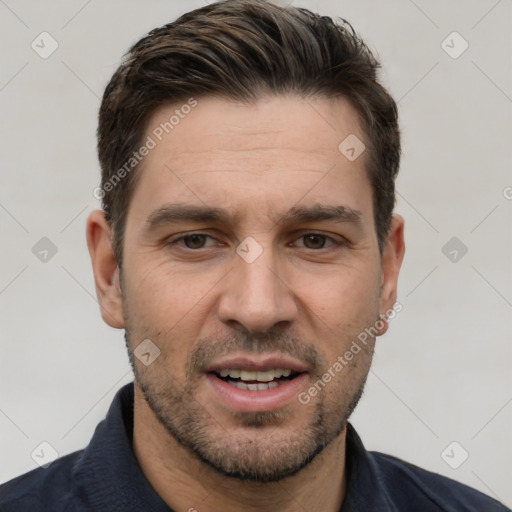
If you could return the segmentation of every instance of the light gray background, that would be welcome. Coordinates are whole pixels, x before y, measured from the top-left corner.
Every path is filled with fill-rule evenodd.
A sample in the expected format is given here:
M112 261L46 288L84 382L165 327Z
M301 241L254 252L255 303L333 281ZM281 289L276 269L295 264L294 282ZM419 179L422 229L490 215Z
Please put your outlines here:
M511 324L511 211L512 207L511 144L512 83L511 58L511 0L469 0L305 1L295 0L295 4L348 19L378 53L385 68L381 78L399 102L404 150L399 186L397 211L405 217L407 250L399 285L399 300L404 307L379 342L364 397L352 420L368 448L389 453L471 485L512 506L512 447ZM2 240L0 286L0 483L37 466L29 454L45 440L62 455L85 446L118 388L132 379L122 333L107 326L101 321L85 239L86 214L100 205L91 193L100 181L95 149L96 116L102 91L126 49L150 29L168 22L187 10L204 5L205 1L57 1L49 2L0 0L0 80L1 156L0 227ZM469 458L457 469L452 469L440 455L453 440L469 452ZM44 60L30 46L41 31L49 32L60 47ZM455 30L470 44L461 56L453 60L440 44ZM31 249L45 235L59 248L57 254L45 263L36 258ZM467 254L454 263L441 250L454 235L469 248ZM460 50L460 42L448 39L448 44ZM459 447L449 455L460 457Z

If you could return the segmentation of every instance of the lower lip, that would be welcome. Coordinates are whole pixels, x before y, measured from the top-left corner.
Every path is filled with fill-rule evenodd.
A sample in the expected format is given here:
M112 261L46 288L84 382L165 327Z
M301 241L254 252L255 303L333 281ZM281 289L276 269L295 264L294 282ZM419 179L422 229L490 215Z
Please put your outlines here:
M280 409L288 405L298 394L305 383L307 378L307 374L303 373L293 379L284 382L278 386L270 389L254 391L242 390L235 387L212 374L209 373L205 375L208 382L222 403L229 409L244 412L262 412Z

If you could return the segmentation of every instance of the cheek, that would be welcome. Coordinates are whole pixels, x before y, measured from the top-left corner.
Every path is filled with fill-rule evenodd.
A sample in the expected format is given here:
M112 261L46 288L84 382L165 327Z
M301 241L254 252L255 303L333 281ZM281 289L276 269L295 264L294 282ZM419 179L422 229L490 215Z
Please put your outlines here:
M188 346L197 336L203 320L210 307L211 292L218 280L215 276L208 276L203 275L199 278L174 269L167 262L144 266L140 265L131 275L126 288L126 322L136 330L138 337L144 336L158 340L166 352L177 353L182 346Z
M160 317L167 319L166 323L171 323L178 320L191 306L193 302L197 302L200 298L203 291L200 283L194 279L184 278L183 272L178 271L166 262L162 263L158 262L149 265L137 265L132 275L130 291L130 303L137 304L139 312L144 312L144 316L150 317L155 320Z
M129 333L129 341L133 352L141 341L148 338L161 350L159 356L151 366L145 367L136 360L141 378L155 382L164 381L171 377L178 382L185 380L185 362L193 342L197 337L202 322L199 317L204 310L200 297L204 292L188 280L175 273L152 267L151 270L141 271L133 274L126 285L125 304L124 304L126 328Z
M328 366L333 365L339 356L351 351L357 351L357 357L352 352L347 356L353 359L344 363L343 372L336 372L338 384L334 385L333 389L346 384L347 375L366 374L373 348L373 339L369 336L365 337L364 342L353 348L353 342L368 328L375 324L379 311L379 274L371 267L365 267L365 270L341 268L322 279L315 279L315 286L305 286L297 293L303 305L304 317L300 322L305 332L317 342L317 348L322 354Z
M316 275L314 280L305 277L303 273L297 274L294 279L296 294L306 307L319 317L327 325L333 327L339 327L349 323L354 323L358 325L377 314L379 302L380 276L378 269L368 265L358 267L341 266L323 275Z

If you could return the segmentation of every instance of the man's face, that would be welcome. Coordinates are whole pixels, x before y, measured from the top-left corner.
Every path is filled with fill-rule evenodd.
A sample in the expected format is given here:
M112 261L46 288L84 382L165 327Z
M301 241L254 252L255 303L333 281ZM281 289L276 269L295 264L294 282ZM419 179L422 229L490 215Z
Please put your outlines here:
M130 352L148 338L161 352L148 367L131 353L137 382L154 414L174 438L208 464L224 474L259 481L274 481L297 472L341 433L361 393L371 361L375 339L368 338L366 345L337 372L332 367L365 329L376 324L380 314L391 308L395 298L380 293L384 276L374 227L371 186L364 168L366 154L351 162L337 148L350 133L365 141L355 112L345 100L286 97L263 98L251 106L211 97L198 99L198 104L148 153L127 214L122 275L123 313ZM159 109L149 120L146 136L172 116L180 104ZM297 398L331 369L332 378L305 402Z

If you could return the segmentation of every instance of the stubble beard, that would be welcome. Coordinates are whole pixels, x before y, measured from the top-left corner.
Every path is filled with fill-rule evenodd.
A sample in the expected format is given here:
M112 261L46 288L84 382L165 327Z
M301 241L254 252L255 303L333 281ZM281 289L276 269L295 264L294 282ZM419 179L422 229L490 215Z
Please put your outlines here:
M199 377L188 371L190 377L181 387L170 373L166 373L164 380L151 371L151 367L139 371L131 349L129 355L136 382L154 415L172 437L198 459L221 475L243 481L263 483L276 482L296 474L309 464L344 431L349 418L362 396L367 374L361 375L350 394L339 385L337 391L320 391L314 404L307 407L312 409L305 424L290 428L289 424L291 413L284 410L254 413L242 412L233 413L231 422L240 425L235 430L219 424L197 400L196 393ZM264 352L271 347L296 356L313 364L317 371L310 375L314 383L320 378L322 365L314 347L305 347L294 339L278 335L258 340L257 345L252 340L251 347L257 352ZM221 345L203 340L191 349L192 355L188 362L189 371L199 359L206 359ZM238 336L222 342L222 351L228 353L236 348L248 348L249 341ZM127 347L132 347L127 328L125 335ZM304 347L302 351L296 347Z

